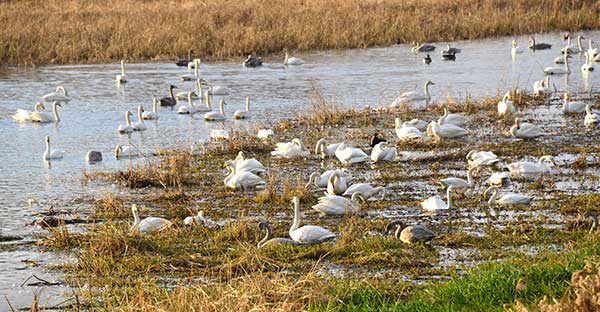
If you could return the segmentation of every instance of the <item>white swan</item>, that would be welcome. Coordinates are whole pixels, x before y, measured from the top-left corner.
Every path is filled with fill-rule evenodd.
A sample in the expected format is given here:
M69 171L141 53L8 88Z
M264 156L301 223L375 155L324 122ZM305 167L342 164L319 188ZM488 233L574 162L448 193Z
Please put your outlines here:
M36 122L45 123L54 122L56 123L61 121L58 110L58 107L62 107L62 105L58 102L54 102L52 106L52 115L48 112L40 111L34 111L29 114L29 120L32 122Z
M472 195L475 186L474 181L472 177L473 171L478 168L473 167L467 171L467 181L461 178L453 177L442 179L439 181L442 187L445 188L451 186L456 190L464 190L462 191L470 190Z
M545 79L539 80L540 81L535 81L533 85L534 96L541 96L547 94L549 91L549 81L550 77L546 75Z
M547 75L555 75L570 74L570 71L568 59L569 55L568 54L564 54L563 56L564 60L564 67L557 66L551 67L546 67L543 72Z
M274 131L271 129L259 129L257 133L257 138L258 138L262 140L267 140L273 137L274 135Z
M352 195L350 200L346 198L341 196L325 194L325 196L319 198L317 204L312 206L313 209L318 212L322 215L338 215L355 214L360 211L360 205L359 200L366 201L365 197L361 194L357 192Z
M595 66L591 63L591 58L587 52L585 54L585 63L583 64L581 69L582 73L586 74L591 72L595 70Z
M519 46L518 48L517 42L514 38L512 41L512 44L511 53L514 57L514 55L523 53L523 51Z
M589 127L597 125L599 122L600 118L598 114L592 112L591 110L591 106L589 104L585 106L586 114L584 120L584 125L587 127Z
M359 193L365 197L367 199L379 193L382 193L382 197L381 200L385 199L386 192L384 187L374 187L367 183L358 183L352 185L346 189L346 191L341 195L346 196L351 196L355 193Z
M453 186L449 186L446 191L447 199L447 203L443 201L439 195L432 196L425 200L420 203L423 210L433 212L451 210L453 202L452 199L451 194L453 190Z
M226 130L224 129L211 129L210 136L211 139L214 140L219 141L224 140L228 140L228 134Z
M565 60L567 60L567 61L572 58L570 55L569 56L568 55L566 59L564 56L559 56L557 57L552 61L556 64L565 64Z
M236 110L233 115L234 119L247 119L251 118L250 103L250 98L248 95L246 98L246 109L244 110Z
M143 234L166 229L172 226L172 223L168 220L158 217L147 217L140 221L138 214L138 208L136 204L132 204L132 211L134 219L134 222L130 230L132 232L138 232Z
M563 114L564 113L580 113L585 112L586 107L587 103L580 101L568 101L570 100L570 96L566 92L564 96L564 101L562 107Z
M222 96L229 95L230 91L227 87L221 86L210 86L209 89L210 90L212 95Z
M131 112L127 111L125 113L125 117L126 123L124 124L120 124L118 127L117 131L119 134L123 134L132 133L134 130L133 126L132 126L130 118L131 116Z
M599 49L597 48L593 48L593 44L592 39L589 39L588 44L588 48L587 52L591 59L596 58L599 54L600 56Z
M198 78L195 81L196 88L195 93L192 97L193 101L194 100L202 99L204 95L205 94L203 90L202 85L206 84L206 80ZM186 100L188 96L188 91L182 91L175 94L175 98L178 100Z
M122 146L122 145L117 144L115 148L115 157L118 161L119 160L124 157L129 158L138 157L140 154L133 146L129 145Z
M157 98L153 96L152 111L148 112L147 111L143 111L142 116L143 119L148 120L155 120L159 118L158 113L158 105Z
M328 144L328 143L324 138L320 138L317 142L315 146L315 155L318 155L324 158L336 155L335 154L335 152L341 143Z
M446 123L440 125L437 121L433 121L428 125L427 132L428 136L435 137L440 139L445 138L457 138L465 136L470 133L468 131L460 127L453 124Z
M424 86L424 89L422 93L418 91L414 91L408 92L403 93L399 96L391 103L390 107L393 108L405 107L406 108L416 110L422 110L426 109L428 102L432 99L429 90L429 85L436 85L431 81L427 81ZM420 102L422 101L426 102L424 106L418 106L414 105L414 102Z
M357 163L365 162L369 160L369 156L365 152L360 149L347 146L345 142L342 142L335 151L335 155L340 162L344 165L349 165Z
M51 149L50 144L50 137L45 135L45 139L46 149L43 155L43 159L46 160L58 159L62 159L64 155L64 151L62 150Z
M417 128L413 126L411 126L406 122L401 124L400 118L395 118L395 131L397 136L400 140L404 142L408 141L417 140L423 138L424 134Z
M419 131L424 132L425 132L428 126L428 124L426 121L419 119L418 119L415 118L408 121L402 123L402 126L409 126L417 128Z
M31 114L34 112L40 112L45 109L44 103L38 102L34 104L34 108L33 111L29 111L24 109L17 109L16 113L12 116L13 119L18 122L25 122L32 121L31 118Z
M237 172L248 171L258 175L267 173L267 170L262 163L254 158L245 158L243 151L239 151L237 156L232 162L235 167Z
M121 61L121 73L120 75L116 75L115 80L118 83L127 83L128 81L127 76L125 72L125 61L123 58Z
M257 175L251 172L247 171L242 171L238 172L234 164L232 163L227 163L227 168L231 171L228 175L224 180L224 184L228 187L234 189L241 188L244 190L250 188L262 189L266 187L266 182L261 178Z
M381 142L379 143L373 147L371 154L371 160L374 164L380 161L392 161L396 160L397 154L397 149L394 147L388 147L388 143L386 142Z
M57 85L55 92L50 93L43 96L42 97L43 102L69 102L71 99L67 90L64 86L60 85L58 87Z
M292 225L289 231L290 238L291 238L298 243L303 244L311 244L320 243L329 240L333 239L337 236L335 234L328 230L319 226L309 225L305 225L300 228L300 213L299 198L295 196L292 201L294 206L294 217Z
M204 216L204 212L202 211L198 211L197 215L193 216L189 216L184 219L184 225L187 226L197 226L204 225L207 221Z
M188 62L188 73L181 76L182 81L194 81L200 78L199 75L199 71L200 59L195 58L192 62ZM191 73L192 69L195 70L193 74Z
M507 114L511 114L515 112L515 107L514 109L513 101L510 100L510 92L507 92L504 96L502 100L498 102L497 106L498 114L499 116L503 116Z
M304 64L304 61L302 59L295 57L290 57L286 51L285 53L285 57L283 63L285 65L300 65Z
M523 205L528 206L534 198L532 197L515 193L506 193L501 196L498 195L498 188L495 186L491 186L485 191L484 196L487 197L489 192L493 193L488 201L488 206L499 205L505 205L512 206Z
M546 155L539 158L538 163L526 161L516 162L506 165L509 170L512 177L523 177L525 178L538 176L538 175L551 172L551 168L549 164L555 164L554 158L550 155Z
M510 173L505 171L503 172L495 172L488 178L488 182L490 186L502 186L510 181Z
M515 123L510 129L510 133L513 137L517 138L526 139L531 139L539 137L544 135L541 129L535 125L530 123L523 123L519 118L515 118Z
M339 195L344 193L347 189L347 183L346 178L342 177L338 172L339 171L334 171L331 175L328 181L327 186L327 193L330 195Z
M133 123L132 126L134 131L143 131L147 130L147 127L145 123L144 124L143 111L144 113L142 105L138 106L137 113L138 121Z
M320 174L317 172L313 172L309 177L308 182L305 187L308 188L312 185L322 188L326 188L328 184L329 178L334 174L332 173L337 173L341 177L348 181L352 178L349 174L342 170L338 169L334 169L332 170L328 170Z
M474 167L472 168L483 166L490 166L495 164L500 161L500 160L496 154L490 151L479 151L471 150L467 155L467 160L469 167Z
M561 48L560 52L562 53L560 54L574 54L575 52L571 47L572 43L571 41L571 37L569 34L567 37L567 42L565 47Z
M195 93L194 91L189 91L188 94L187 98L188 100L188 105L186 106L180 106L177 111L177 114L193 114L197 112L198 110L196 106L193 103L192 97L196 94Z
M271 155L275 157L287 158L300 157L306 157L310 156L310 151L304 147L303 143L299 139L295 138L290 142L280 142L276 144L275 150L271 152Z
M442 125L447 124L451 124L455 125L459 127L462 127L467 124L468 120L468 118L461 114L455 113L450 114L447 108L444 107L444 114L438 120L438 124Z
M207 121L222 121L226 120L225 112L224 111L224 107L225 103L223 99L220 99L219 108L220 106L220 111L218 112L209 112L205 113L204 118Z

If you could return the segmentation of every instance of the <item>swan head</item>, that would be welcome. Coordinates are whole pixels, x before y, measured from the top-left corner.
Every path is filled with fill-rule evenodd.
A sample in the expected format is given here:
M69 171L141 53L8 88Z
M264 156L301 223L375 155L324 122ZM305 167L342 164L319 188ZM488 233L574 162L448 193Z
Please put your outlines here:
M171 89L175 89L179 88L173 85L169 85L169 89L173 90Z
M566 101L570 100L570 97L567 92L566 94L565 92L564 99Z
M45 143L48 144L50 143L50 138L47 134L47 136L45 136Z
M520 129L521 123L521 119L519 118L515 118L515 121L513 126L516 126L516 129Z
M517 46L517 42L516 39L513 39L512 42L512 46L515 47Z
M429 80L428 80L425 85L427 86L434 85L435 85L435 83Z
M359 203L359 199L361 203L368 203L367 200L364 195L359 192L354 192L351 197L351 201L355 203Z

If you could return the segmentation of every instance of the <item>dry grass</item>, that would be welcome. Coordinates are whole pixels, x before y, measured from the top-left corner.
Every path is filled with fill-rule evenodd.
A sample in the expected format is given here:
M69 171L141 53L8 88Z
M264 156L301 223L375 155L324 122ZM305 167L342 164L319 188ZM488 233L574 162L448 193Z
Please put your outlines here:
M97 62L126 58L132 60L173 59L187 54L187 49L194 49L201 58L220 58L237 57L250 52L264 53L279 52L284 48L301 50L339 48L358 48L392 44L396 42L457 40L558 30L600 29L599 3L593 0L573 1L551 0L540 1L478 0L455 1L451 0L331 0L327 1L311 0L269 1L263 0L227 1L223 0L209 1L138 1L132 0L84 1L52 0L48 1L0 1L0 20L5 21L5 26L0 29L0 63L27 64Z

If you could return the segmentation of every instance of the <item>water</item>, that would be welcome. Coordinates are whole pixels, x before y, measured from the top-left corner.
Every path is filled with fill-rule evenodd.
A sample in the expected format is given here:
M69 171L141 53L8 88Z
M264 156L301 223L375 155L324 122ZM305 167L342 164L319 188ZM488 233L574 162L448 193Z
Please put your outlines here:
M119 63L94 65L48 66L27 69L10 67L0 69L0 130L3 135L0 153L0 227L2 235L18 235L25 239L19 243L35 240L35 235L45 231L30 224L39 212L50 206L84 212L91 207L88 200L104 190L96 185L83 183L83 171L103 171L127 168L132 162L115 160L113 151L116 144L134 144L147 154L159 148L185 147L207 139L210 129L224 127L219 124L205 122L200 114L192 117L162 108L158 121L147 121L148 131L126 135L117 135L117 125L124 123L124 112L129 109L133 114L140 103L150 111L152 96L166 96L169 83L180 87L176 91L193 90L193 82L181 82L180 78L187 70L170 63L127 64L128 84L117 86L113 77L119 73ZM554 65L553 60L564 43L558 33L537 36L537 41L555 44L552 50L522 53L514 61L510 55L511 38L456 42L452 45L462 49L455 62L442 61L439 52L443 44L438 44L438 51L432 53L433 63L428 66L421 62L425 54L414 55L406 45L357 50L323 51L295 55L305 59L306 65L286 68L243 68L239 62L201 64L201 75L213 84L231 88L231 95L226 97L226 112L230 117L234 110L244 109L244 96L251 96L252 121L247 122L227 121L225 126L250 129L256 124L269 125L282 118L289 118L305 111L310 96L312 81L328 97L334 97L338 102L357 107L387 105L401 92L422 88L426 79L437 83L431 89L434 101L442 101L448 96L463 98L468 94L478 97L492 96L517 86L531 90L532 82L543 78L542 68ZM49 279L61 277L55 273L42 271L39 267L27 267L22 260L38 260L42 266L71 260L61 255L42 253L29 245L13 245L6 251L0 251L0 293L6 294L14 306L29 305L33 289L18 287L31 273ZM65 85L73 99L60 110L62 121L58 124L18 124L10 118L18 108L32 109L33 104L60 84ZM563 76L552 79L558 89L573 92L587 91L598 79L600 68L587 79L583 78L580 70L584 58L575 54L567 84ZM41 160L45 147L42 139L48 134L52 139L52 146L66 151L64 159L47 163ZM90 148L104 153L104 159L100 164L87 165L83 157ZM584 37L600 39L600 31L583 33ZM526 50L526 37L518 37L519 45ZM54 293L51 288L43 293L50 299ZM267 58L266 62L278 62L277 58ZM3 299L0 309L6 309Z

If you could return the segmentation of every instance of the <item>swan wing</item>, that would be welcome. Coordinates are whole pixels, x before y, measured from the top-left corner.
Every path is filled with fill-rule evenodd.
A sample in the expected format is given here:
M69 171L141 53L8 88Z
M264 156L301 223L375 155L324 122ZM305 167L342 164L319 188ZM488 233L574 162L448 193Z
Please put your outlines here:
M428 211L432 211L443 210L448 209L448 208L445 202L437 195L429 198L421 202L421 205L424 210Z
M148 217L142 220L141 220L139 224L137 225L137 229L142 233L146 233L164 229L169 227L173 224L171 222L165 219L157 217Z

